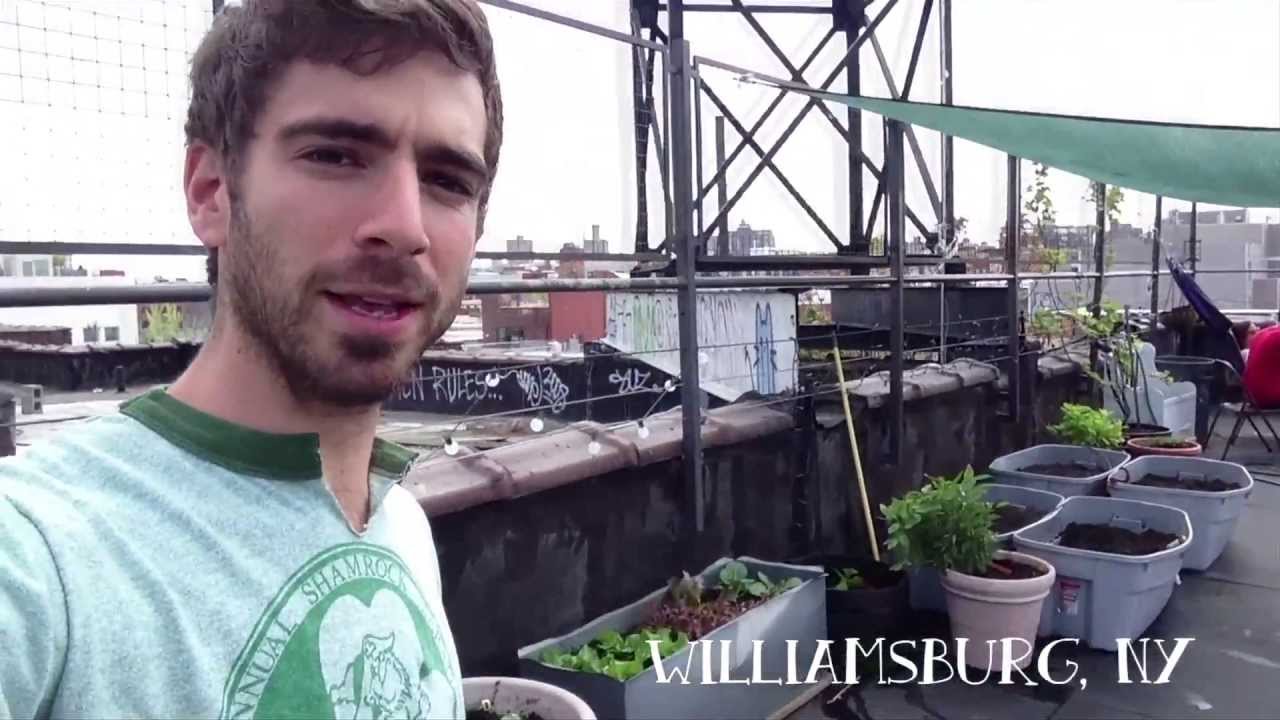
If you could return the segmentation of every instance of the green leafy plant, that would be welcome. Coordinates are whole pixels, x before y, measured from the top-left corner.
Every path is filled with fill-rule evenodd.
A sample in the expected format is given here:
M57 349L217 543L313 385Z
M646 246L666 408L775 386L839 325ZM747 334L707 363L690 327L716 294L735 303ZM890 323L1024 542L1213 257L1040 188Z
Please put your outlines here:
M837 568L836 573L837 581L834 586L835 589L841 591L848 591L865 587L865 580L856 569L850 568Z
M719 576L721 597L729 602L747 598L766 599L801 585L800 579L793 577L782 583L776 585L764 572L758 572L755 579L751 578L745 565L738 561L731 561L722 568Z
M997 547L996 535L993 528L998 504L988 501L978 483L987 476L978 475L969 467L953 478L935 477L925 486L880 507L888 526L887 547L899 557L893 569L930 567L942 571L950 570L971 574L981 574L991 566Z
M1062 407L1062 421L1047 428L1066 444L1104 449L1113 449L1121 447L1125 440L1123 423L1106 410L1066 402Z
M664 659L675 654L688 645L689 639L686 633L663 627L647 627L624 635L616 631L606 631L575 651L570 652L552 649L543 654L541 660L546 664L565 669L602 674L623 682L643 672L652 665L652 653L649 641L658 641L659 656Z

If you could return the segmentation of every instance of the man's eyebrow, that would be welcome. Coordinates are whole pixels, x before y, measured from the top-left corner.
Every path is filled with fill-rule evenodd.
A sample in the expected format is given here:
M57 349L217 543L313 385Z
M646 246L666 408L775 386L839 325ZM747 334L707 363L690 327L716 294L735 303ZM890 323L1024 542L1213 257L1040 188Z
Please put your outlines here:
M285 141L304 136L314 136L335 140L347 140L369 144L384 149L394 148L395 140L380 126L373 123L364 123L342 118L321 117L300 120L285 126L278 135ZM432 143L415 148L415 158L419 165L439 165L453 168L473 175L482 179L488 177L488 167L484 160L475 152L455 146L441 143Z
M281 139L288 140L310 135L336 140L341 139L371 144L383 148L392 148L395 144L389 133L376 124L359 122L347 119L321 117L300 120L289 124L280 130L279 135Z

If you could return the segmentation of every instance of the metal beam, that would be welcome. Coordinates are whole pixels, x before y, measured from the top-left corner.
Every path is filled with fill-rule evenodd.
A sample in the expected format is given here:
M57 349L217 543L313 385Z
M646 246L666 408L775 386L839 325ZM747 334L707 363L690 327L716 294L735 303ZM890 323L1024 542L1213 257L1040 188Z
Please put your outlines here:
M845 254L823 255L716 256L700 258L697 269L704 272L724 272L766 270L801 270L846 269L853 270L877 267L886 267L890 264L888 259L874 256ZM936 266L941 260L938 256L926 255L906 255L903 263L909 266Z
M863 166L861 160L863 153L862 116L860 109L850 104L845 112L848 131L846 139L849 204L849 247L854 254L870 255L870 230L863 232L864 202ZM851 45L862 31L866 17L864 0L857 0L858 11L854 14L846 4L841 20L845 23L846 42ZM853 95L861 95L861 75L860 52L855 52L848 57L845 64L846 84L847 92ZM833 0L833 2L847 2L850 0ZM874 215L869 226L874 223ZM883 186L877 182L878 189Z
M1151 318L1150 319L1151 327L1154 331L1157 324L1157 316L1159 312L1159 280L1161 267L1160 256L1162 229L1162 195L1157 195L1156 200L1152 247L1150 305Z
M914 132L911 126L907 125L905 129L905 133L935 213L936 217L941 218L942 214L941 202L938 195ZM869 29L868 33L892 99L900 99L904 97L898 91L890 69L881 47L874 34L874 30ZM918 52L912 56L918 61ZM919 36L916 40L921 41L924 36Z
M772 160L767 160L768 166L783 186L837 249L842 249L843 245L835 234L804 198L802 193L792 184ZM733 126L736 132L740 133L754 150L763 157L764 151L755 140L746 131L727 106L705 82L700 82L699 86L716 106L722 114ZM700 230L698 234L709 238L710 234Z
M760 13L831 14L830 7L812 6L770 5L764 4L747 6L750 11ZM731 6L700 3L683 5L683 11L688 12L736 12L736 8ZM668 5L660 4L658 10L666 10Z
M942 135L942 197L943 207L942 226L946 246L951 247L955 245L954 162L954 138L950 135ZM954 100L952 76L952 0L939 0L940 16L940 38L942 94L942 105L952 105Z
M663 45L631 34L622 33L603 26L593 24L570 17L509 0L477 0L483 4L542 19L551 22L622 42L656 51L665 55L667 50Z
M723 179L727 172L727 168L747 146L744 136L738 143L725 161L719 164L717 171L707 183L699 189L698 202L702 201L719 182ZM752 135L760 129L782 101L788 94L788 90L780 90L753 125L746 135ZM833 30L828 32L802 64L800 70L804 71L817 59L826 45L834 34ZM725 68L711 59L698 57L697 64Z
M80 242L16 241L1 241L0 246L0 254L63 255L162 255L205 256L208 252L204 245L194 244L109 243Z
M699 56L696 59L699 65L704 65L740 74L749 74L776 84L784 88L781 92L785 96L787 86L797 86L794 82L772 77L768 75L710 58ZM926 226L907 205L905 209L906 216L924 235L928 236L934 233L935 229ZM883 178L882 171L864 153L860 153L861 162L872 174L879 183ZM834 126L841 138L848 142L849 135L846 129L835 122ZM760 126L770 110L768 107L766 113L757 122L756 129ZM807 107L800 111L800 116L794 121L798 123L809 108ZM810 102L822 103L816 98ZM827 117L834 122L834 118L828 114ZM808 85L804 85L803 89L810 89ZM706 187L705 191L710 192L710 187ZM841 62L847 62L847 57Z
M718 169L725 167L725 118L717 115L715 125L716 161ZM717 226L717 255L726 256L730 254L728 220L727 216L722 218ZM726 202L727 192L727 183L726 178L722 173L717 184L717 197L719 206L723 206Z
M690 97L692 74L689 46L683 35L683 14L680 0L673 0L669 14L670 43L673 61L668 77L671 101L671 126L674 202L674 233L671 239L676 249L679 275L684 284L677 296L679 324L683 437L683 462L686 496L686 539L690 544L703 531L705 523L701 418L703 400L699 381L697 317L697 282L695 271L700 242L693 228L693 191L690 162L691 158Z
M1198 222L1198 203L1193 201L1191 212L1191 222L1189 230L1189 266L1190 274L1194 276L1197 272L1198 258L1198 240L1197 236Z
M1096 214L1095 213L1096 231L1094 258L1096 276L1094 282L1092 301L1092 313L1095 318L1100 317L1104 290L1105 256L1106 193L1106 185L1102 183L1095 183L1095 192ZM1098 344L1092 343L1090 351L1090 369L1097 371L1098 351Z
M891 461L896 473L902 473L905 447L905 413L903 387L905 340L905 315L904 273L905 239L904 217L905 195L903 145L904 126L897 120L888 120L886 131L887 212L889 221L889 236L886 240L891 260L891 276L892 280L890 302L891 345L890 372L890 449Z
M1020 163L1017 157L1009 155L1007 159L1007 225L1005 251L1006 273L1011 276L1008 282L1006 300L1009 367L1008 376L1009 414L1014 430L1015 440L1020 445L1025 444L1025 434L1021 419L1022 402L1021 353L1019 281L1018 277L1021 219L1020 182Z
M720 208L720 215L726 214L741 198L748 186L765 168L765 162L771 159L799 125L810 110L823 101L811 97L767 152L762 160L752 171L724 207ZM873 21L869 24L866 32L855 41L841 59L837 69L830 74L820 86L819 90L827 90L844 69L843 64L850 54L856 53L863 42L869 37L897 3L897 0L887 0L886 5ZM711 223L719 222L719 215Z

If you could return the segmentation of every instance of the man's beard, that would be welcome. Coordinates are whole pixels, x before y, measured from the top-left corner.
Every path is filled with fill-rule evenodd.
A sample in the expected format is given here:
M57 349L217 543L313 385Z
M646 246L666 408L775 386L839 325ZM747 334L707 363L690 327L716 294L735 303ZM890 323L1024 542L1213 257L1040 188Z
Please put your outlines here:
M420 268L411 260L365 255L346 265L319 267L293 287L280 282L283 267L271 239L256 234L242 203L233 202L229 249L234 257L223 263L222 281L229 286L228 300L237 322L262 356L276 369L297 401L343 408L365 407L383 402L408 372L426 348L448 328L458 302L443 302L436 287L428 285ZM412 287L418 301L419 324L406 347L377 336L338 335L332 346L322 334L328 326L318 321L325 299L321 290L343 281L404 290Z

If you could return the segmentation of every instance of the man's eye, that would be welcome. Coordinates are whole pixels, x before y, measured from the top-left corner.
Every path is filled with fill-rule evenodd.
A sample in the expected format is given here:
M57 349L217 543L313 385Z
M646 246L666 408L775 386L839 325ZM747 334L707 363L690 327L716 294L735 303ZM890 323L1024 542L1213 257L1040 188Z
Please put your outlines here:
M354 159L351 154L343 150L336 148L314 148L303 154L304 158L318 163L332 165L354 164Z
M451 175L445 174L430 174L424 177L424 182L441 188L448 192L467 197L471 197L474 193L469 184Z

